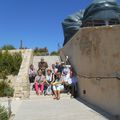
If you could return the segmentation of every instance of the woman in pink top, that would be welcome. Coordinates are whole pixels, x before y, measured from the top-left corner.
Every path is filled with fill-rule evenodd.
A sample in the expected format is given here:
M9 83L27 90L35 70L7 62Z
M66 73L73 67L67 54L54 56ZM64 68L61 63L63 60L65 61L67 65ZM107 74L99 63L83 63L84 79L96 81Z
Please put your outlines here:
M35 87L36 93L38 96L40 91L40 95L42 95L44 90L44 88L45 76L41 74L43 73L40 71L38 71L38 74L35 78Z

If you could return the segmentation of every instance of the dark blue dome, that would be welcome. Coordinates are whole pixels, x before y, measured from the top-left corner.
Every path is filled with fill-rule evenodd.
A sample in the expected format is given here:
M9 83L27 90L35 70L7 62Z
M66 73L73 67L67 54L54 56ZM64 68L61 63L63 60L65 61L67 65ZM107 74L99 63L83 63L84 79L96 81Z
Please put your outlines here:
M118 2L103 0L98 2L93 3L85 10L84 15L82 21L82 27L93 26L99 26L109 24L107 25L116 24L120 24L120 6L116 3Z
M72 15L66 18L62 23L64 34L64 45L74 36L79 29L81 29L81 27L87 27L98 26L113 25L120 24L120 7L117 3L116 0L94 0L94 1L88 8L87 7L85 11L83 10Z

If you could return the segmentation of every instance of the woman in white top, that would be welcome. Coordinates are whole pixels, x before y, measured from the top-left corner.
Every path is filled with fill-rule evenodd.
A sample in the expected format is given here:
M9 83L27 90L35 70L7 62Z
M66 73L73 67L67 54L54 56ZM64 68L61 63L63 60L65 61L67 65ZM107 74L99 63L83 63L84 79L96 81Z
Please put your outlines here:
M52 74L52 70L51 69L47 69L46 78L44 88L44 95L47 95L45 94L50 95L52 94L51 85L52 81L54 81L54 75Z
M53 98L59 100L60 98L60 93L64 88L63 84L62 86L63 81L61 77L61 73L59 71L56 75L56 78L52 84L53 86L54 95L56 96Z
M58 68L55 67L55 64L52 64L52 73L55 74L58 72Z
M35 78L37 74L37 72L34 67L33 64L31 64L29 70L29 79L30 83L34 82Z

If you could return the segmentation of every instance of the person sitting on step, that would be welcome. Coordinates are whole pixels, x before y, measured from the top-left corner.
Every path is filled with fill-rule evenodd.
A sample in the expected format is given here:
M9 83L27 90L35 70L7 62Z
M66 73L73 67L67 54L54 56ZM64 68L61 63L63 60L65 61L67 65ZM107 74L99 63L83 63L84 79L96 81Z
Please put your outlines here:
M75 99L78 95L78 86L77 77L75 76L75 72L72 70L70 74L70 78L72 82L70 89L71 97L72 99L74 97Z
M33 64L31 64L29 70L29 79L30 83L34 83L35 78L37 74L37 72L34 67Z
M65 63L63 62L62 61L58 69L58 72L62 73L64 68L65 68Z
M39 95L39 91L41 96L42 95L44 90L44 87L45 77L40 70L39 72L38 70L38 74L35 78L35 83L34 81L35 86L35 90L37 95Z
M56 61L55 68L59 69L60 65L58 61L57 63Z
M61 73L59 71L56 75L56 78L52 84L53 86L54 95L55 95L54 99L59 100L60 98L60 93L64 88L63 84L62 86L63 80L61 78Z
M52 93L51 87L51 83L54 81L54 74L53 76L52 71L49 67L47 70L45 83L44 88L44 95L51 95Z
M58 71L58 70L55 66L55 64L52 64L52 73L54 77L55 78L56 78L56 74Z
M65 90L65 91L68 95L70 93L70 89L71 87L72 81L69 74L71 74L67 72L69 71L63 71L62 76L62 78L64 82L63 83Z

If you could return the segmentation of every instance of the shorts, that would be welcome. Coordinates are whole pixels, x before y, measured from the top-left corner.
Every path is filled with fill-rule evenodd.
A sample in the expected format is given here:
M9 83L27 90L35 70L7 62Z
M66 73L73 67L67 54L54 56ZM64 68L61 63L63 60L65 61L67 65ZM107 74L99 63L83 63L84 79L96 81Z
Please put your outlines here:
M55 85L57 86L53 86L53 90L56 91L60 91L64 89L64 86L62 85Z

